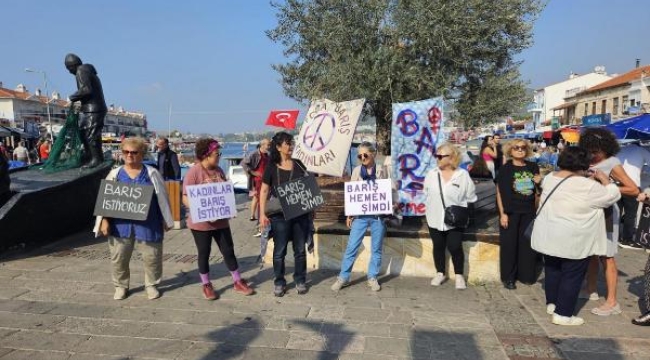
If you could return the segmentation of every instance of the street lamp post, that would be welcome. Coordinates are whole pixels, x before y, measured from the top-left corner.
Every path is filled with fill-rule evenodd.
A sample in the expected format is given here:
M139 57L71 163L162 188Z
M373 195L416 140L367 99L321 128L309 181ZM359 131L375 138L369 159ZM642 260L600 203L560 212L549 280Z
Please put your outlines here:
M26 68L25 71L27 72L36 73L40 73L43 75L44 87L46 98L46 104L47 114L49 126L50 137L52 144L54 143L52 123L51 118L50 103L50 99L48 91L48 84L47 75L45 71L37 70L29 68Z

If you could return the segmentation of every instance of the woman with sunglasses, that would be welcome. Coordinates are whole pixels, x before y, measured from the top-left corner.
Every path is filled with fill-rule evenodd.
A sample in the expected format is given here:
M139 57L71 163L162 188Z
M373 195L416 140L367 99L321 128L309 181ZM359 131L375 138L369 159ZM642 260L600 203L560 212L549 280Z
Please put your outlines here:
M452 260L455 276L455 289L466 289L466 283L464 277L464 254L462 243L464 228L458 228L448 225L444 222L445 212L445 207L454 205L466 207L477 200L474 183L466 170L458 168L461 158L461 153L455 145L446 143L438 147L436 151L437 167L428 172L424 181L424 192L426 196L426 218L431 238L433 242L433 257L437 273L431 281L431 286L440 286L447 278L445 274L445 251L449 251Z
M515 139L505 145L504 152L508 162L501 167L497 180L497 203L499 211L500 233L500 263L501 279L506 289L516 289L516 281L531 285L536 282L538 254L531 247L530 241L523 236L525 230L534 218L536 210L537 187L541 180L539 168L537 164L525 160L532 156L532 148L527 140Z
M124 165L112 170L105 179L129 184L148 185L154 186L154 194L152 198L146 220L141 221L97 216L94 232L98 235L107 236L112 266L112 280L115 288L114 299L121 300L126 298L129 289L130 275L129 263L136 243L143 259L144 271L144 281L147 297L151 300L158 298L160 294L156 286L160 283L162 276L162 257L164 232L171 228L174 224L168 200L167 192L161 175L154 167L143 165L143 158L148 146L142 138L126 138L121 143Z
M241 276L237 259L235 255L232 235L227 218L208 222L195 222L188 213L187 225L191 230L197 248L199 273L203 295L206 300L216 300L220 296L215 292L209 277L209 258L211 251L211 244L214 239L223 257L225 263L232 276L235 291L246 296L253 294L253 290ZM189 200L187 196L187 186L227 181L225 174L219 166L219 161L221 154L221 146L217 140L209 138L198 139L195 145L195 155L198 162L188 170L183 182L183 203L189 210Z
M286 293L285 260L289 241L292 241L294 256L294 280L297 293L301 295L307 293L306 278L307 267L305 247L310 230L310 214L305 214L289 220L285 220L283 214L279 213L268 216L266 214L266 207L270 194L277 198L274 187L285 182L307 175L306 169L303 163L291 157L294 146L293 136L285 132L279 132L272 139L270 147L270 161L264 171L260 193L260 232L265 232L270 223L273 234L274 244L273 254L274 284L274 295L281 298Z
M382 216L374 215L363 215L361 216L347 217L346 226L351 229L346 249L343 255L341 270L336 282L330 287L334 291L338 291L342 288L349 285L349 281L352 269L367 229L370 229L371 239L371 249L370 261L368 265L367 283L372 291L381 291L381 286L377 280L381 267L383 239L386 233L386 226ZM376 150L374 146L368 142L364 142L359 145L357 158L361 164L352 170L351 181L365 181L372 182L378 179L389 179L389 171L383 166L376 164L375 160Z

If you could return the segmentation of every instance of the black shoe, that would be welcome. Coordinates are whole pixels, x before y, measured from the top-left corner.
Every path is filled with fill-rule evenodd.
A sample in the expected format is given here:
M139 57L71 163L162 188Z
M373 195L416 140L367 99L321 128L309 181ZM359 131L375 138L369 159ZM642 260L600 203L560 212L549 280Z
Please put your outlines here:
M511 290L515 290L516 288L516 286L515 281L505 281L503 284L505 289Z
M650 326L650 311L641 316L632 320L632 324L640 326Z
M645 249L642 246L632 241L621 240L619 243L619 247L627 249L638 250L640 250Z

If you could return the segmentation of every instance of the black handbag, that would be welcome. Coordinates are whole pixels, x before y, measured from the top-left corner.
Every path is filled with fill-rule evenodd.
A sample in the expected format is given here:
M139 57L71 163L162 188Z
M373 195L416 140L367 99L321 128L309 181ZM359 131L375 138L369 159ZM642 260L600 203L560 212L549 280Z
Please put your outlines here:
M569 175L558 183L552 190L544 201L539 208L535 215L535 216L529 224L524 231L523 236L524 240L529 241L531 240L535 221L537 216L538 216L542 209L545 204L558 187L566 180L575 175Z
M445 210L444 219L444 223L449 226L460 228L464 228L468 226L469 222L469 211L468 207L458 206L460 205L452 205L448 207L445 205L441 182L441 177L439 172L438 174L439 186L440 190L440 194L443 206Z

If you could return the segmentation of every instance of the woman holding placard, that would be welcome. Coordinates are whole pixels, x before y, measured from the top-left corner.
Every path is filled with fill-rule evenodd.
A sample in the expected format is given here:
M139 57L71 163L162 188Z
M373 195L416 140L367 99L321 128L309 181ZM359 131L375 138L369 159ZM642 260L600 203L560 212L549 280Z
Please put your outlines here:
M352 269L367 229L370 229L371 239L371 251L370 260L368 265L367 284L374 291L381 291L381 286L377 279L381 267L383 239L386 233L386 225L382 216L378 215L363 215L359 216L348 216L346 223L350 231L349 239L343 257L341 270L336 282L330 287L334 291L338 291L342 288L349 285L349 280ZM389 179L389 172L385 167L375 163L376 148L369 142L362 142L358 148L358 158L361 164L353 169L351 177L351 181L362 181L373 182L379 179Z
M146 220L141 221L97 216L94 232L98 235L107 236L111 256L112 268L112 277L115 288L114 300L126 299L129 286L130 274L129 264L136 242L143 258L145 278L145 290L150 301L161 296L155 285L160 283L162 276L162 255L164 231L170 229L174 224L163 179L158 171L153 167L147 166L142 163L144 155L147 151L147 146L143 138L125 138L121 144L125 164L111 171L105 179L124 183L142 185L149 185L154 187L154 194L152 198Z
M445 223L445 206L458 206L467 207L469 203L475 202L477 198L475 191L475 186L467 171L459 168L461 154L457 147L449 143L445 143L438 147L436 151L437 167L428 172L424 181L424 191L426 195L426 218L433 244L433 257L437 273L431 281L431 285L439 287L447 278L445 274L445 251L448 250L451 256L455 275L455 289L466 289L466 283L463 276L464 270L464 254L462 244L462 240L464 228L455 227Z
M276 194L275 187L284 183L308 175L305 166L298 160L291 158L294 145L293 136L285 132L279 132L273 137L270 147L270 161L263 174L260 198L260 229L262 233L270 223L273 234L274 244L273 256L274 280L274 296L281 297L286 293L285 260L289 241L292 241L294 256L294 281L298 295L307 293L306 278L306 251L305 247L310 229L310 214L304 214L289 220L285 220L281 208L271 209L269 195L270 194L277 200L278 194Z
M208 300L216 300L219 296L214 290L209 278L209 258L211 251L211 245L213 238L218 246L226 265L232 276L235 291L244 295L251 295L254 291L240 275L238 262L234 252L233 240L228 219L221 219L213 221L206 221L200 222L188 215L187 224L191 230L197 248L198 256L199 274L204 298ZM190 206L187 190L188 186L228 181L222 169L218 166L221 153L221 146L217 140L209 138L198 139L195 145L196 164L190 168L184 178L182 202L189 210Z

